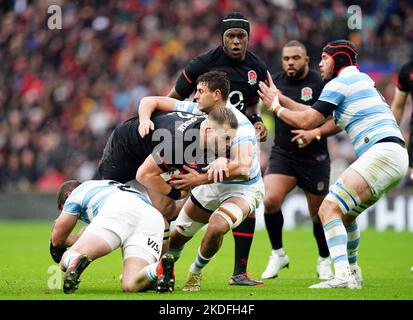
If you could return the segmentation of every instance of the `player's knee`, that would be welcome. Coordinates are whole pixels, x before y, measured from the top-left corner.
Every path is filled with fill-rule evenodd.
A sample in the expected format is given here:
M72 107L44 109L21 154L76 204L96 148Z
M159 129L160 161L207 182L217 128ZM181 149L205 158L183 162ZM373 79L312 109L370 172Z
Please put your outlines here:
M210 220L208 224L207 233L209 236L213 238L217 238L222 236L227 232L230 230L229 224L228 224L226 220L221 217L214 215L212 215Z
M184 208L182 208L181 212L180 212L178 217L175 222L175 228L174 230L183 236L187 238L192 238L198 230L204 226L206 224L195 221L190 217L187 214Z
M268 213L275 213L280 210L282 200L281 199L278 195L269 193L267 193L264 198L264 202L265 212Z
M319 211L318 212L318 216L321 222L327 221L331 219L331 216L335 215L339 215L341 213L340 209L337 204L331 201L325 200L324 200L320 207Z
M244 212L237 204L230 202L226 202L221 205L212 215L209 221L209 225L213 223L225 230L225 233L228 229L233 229L240 225L243 220L244 216ZM217 219L218 216L224 219ZM227 224L224 223L225 220Z

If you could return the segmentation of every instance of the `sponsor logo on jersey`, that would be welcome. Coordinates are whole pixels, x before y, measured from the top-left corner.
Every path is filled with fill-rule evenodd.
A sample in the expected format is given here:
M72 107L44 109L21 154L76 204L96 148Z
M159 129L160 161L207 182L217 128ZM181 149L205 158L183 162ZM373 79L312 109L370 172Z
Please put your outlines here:
M301 89L301 100L306 101L308 101L312 99L312 96L313 92L311 88L309 87L305 87Z
M413 73L410 73L409 76L410 80L412 80L413 82Z
M317 184L317 190L320 191L324 190L325 184L323 181L319 181Z
M255 85L257 82L257 74L254 70L250 70L248 73L248 83L251 85Z

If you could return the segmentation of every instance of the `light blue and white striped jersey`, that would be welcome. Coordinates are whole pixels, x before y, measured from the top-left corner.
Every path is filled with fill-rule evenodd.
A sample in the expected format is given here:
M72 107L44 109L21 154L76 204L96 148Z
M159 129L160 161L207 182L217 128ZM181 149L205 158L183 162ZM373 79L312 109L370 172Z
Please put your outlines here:
M231 143L231 147L236 146L242 144L246 144L250 143L253 147L253 155L252 164L249 171L250 180L229 180L221 183L228 184L236 183L239 184L251 184L259 180L261 176L261 173L258 155L259 154L258 145L258 141L256 135L255 129L251 123L246 116L242 113L235 107L227 103L227 107L235 114L238 122L238 128L235 136ZM195 102L185 101L176 101L174 110L177 111L188 112L196 114L205 114L197 108L199 104Z
M336 124L346 131L355 149L356 156L359 157L378 141L386 137L397 137L404 140L398 125L389 106L380 93L374 86L374 81L366 74L359 71L356 66L348 66L341 71L338 76L327 83L322 91L320 95L319 100L328 102L337 106L334 110L333 114Z
M80 220L81 220L88 224L92 221L95 216L99 213L100 209L105 202L109 195L113 194L115 192L126 192L130 191L132 195L134 195L138 197L149 204L150 203L146 196L134 189L124 188L129 191L123 191L117 187L125 185L118 182L110 180L91 180L83 183L73 190L65 202L63 208L62 212L69 214L78 216Z

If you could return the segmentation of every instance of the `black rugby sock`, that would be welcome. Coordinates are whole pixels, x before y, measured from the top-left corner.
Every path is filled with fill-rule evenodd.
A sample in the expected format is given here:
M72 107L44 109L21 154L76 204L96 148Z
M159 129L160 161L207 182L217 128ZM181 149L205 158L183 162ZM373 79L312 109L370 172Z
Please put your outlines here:
M319 256L324 258L329 257L329 251L328 246L326 241L323 227L321 223L317 223L313 222L313 234L316 240L318 248L319 254Z
M283 215L281 210L278 211L274 213L264 213L264 217L267 231L271 242L272 248L274 250L279 249L283 247L282 240L282 230L284 222Z
M256 220L255 217L248 217L236 228L232 230L234 238L235 246L235 259L234 270L233 275L241 274L247 272L247 266L249 254L252 243L255 227Z

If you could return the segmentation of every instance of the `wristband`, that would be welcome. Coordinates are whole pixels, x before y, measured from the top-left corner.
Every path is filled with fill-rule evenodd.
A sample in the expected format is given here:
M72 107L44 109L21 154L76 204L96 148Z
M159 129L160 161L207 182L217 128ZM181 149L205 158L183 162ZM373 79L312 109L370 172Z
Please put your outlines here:
M263 122L263 121L259 114L252 114L248 116L248 118L253 125L258 122Z
M181 190L177 189L176 189L172 187L170 192L166 195L170 198L174 200L179 200L181 197Z
M281 114L281 113L285 108L281 106L280 107L277 112L276 114L279 119Z
M280 107L280 105L279 101L278 96L275 96L271 104L271 110L274 111L275 111L275 110L279 105Z

